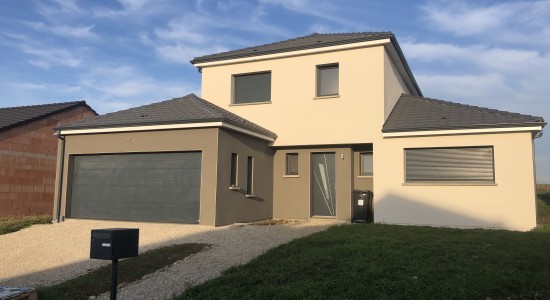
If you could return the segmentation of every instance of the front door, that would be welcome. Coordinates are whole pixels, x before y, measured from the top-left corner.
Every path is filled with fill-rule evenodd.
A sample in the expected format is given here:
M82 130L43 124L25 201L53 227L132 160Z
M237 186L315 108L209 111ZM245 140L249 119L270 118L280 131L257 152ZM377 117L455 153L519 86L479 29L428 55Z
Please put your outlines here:
M335 153L312 153L311 158L311 212L312 216L331 217L336 217L335 176Z

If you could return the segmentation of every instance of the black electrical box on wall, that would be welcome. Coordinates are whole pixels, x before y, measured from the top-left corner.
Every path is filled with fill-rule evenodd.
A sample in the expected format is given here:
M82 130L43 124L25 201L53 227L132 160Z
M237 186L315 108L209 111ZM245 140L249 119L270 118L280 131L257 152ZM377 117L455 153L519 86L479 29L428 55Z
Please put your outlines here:
M137 256L138 254L139 230L140 229L117 228L111 229L95 229L91 231L91 240L90 257L91 259L114 260Z

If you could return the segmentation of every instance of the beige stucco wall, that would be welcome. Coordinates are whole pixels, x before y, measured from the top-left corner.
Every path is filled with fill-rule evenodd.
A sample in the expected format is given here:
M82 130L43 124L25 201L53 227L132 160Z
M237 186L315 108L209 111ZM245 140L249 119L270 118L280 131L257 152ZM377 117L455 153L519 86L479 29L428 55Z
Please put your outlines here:
M322 153L335 152L336 196L336 219L341 220L351 220L353 180L353 153L350 147L334 148L330 148L314 147L316 148L284 149L279 149L275 152L273 174L273 186L274 190L273 195L273 218L307 219L311 217L311 205L310 192L311 170L310 159L312 153ZM299 176L285 176L285 161L286 153L298 153L298 160Z
M366 143L379 136L384 119L384 61L385 51L383 46L324 53L227 65L202 68L202 97L211 102L277 133L278 137L274 144L276 146L299 145L316 145ZM268 70L272 71L271 95L272 103L245 105L230 105L232 94L232 75ZM316 81L316 65L338 63L340 68L339 77L339 97L315 99Z
M374 200L374 210L375 222L399 224L434 225L466 227L493 227L520 230L528 230L536 226L536 218L532 138L530 132L514 133L464 135L398 138L386 138L376 148L375 163L377 167L374 182L375 195ZM404 184L404 149L419 147L454 147L457 146L494 146L495 185L442 185L428 184L420 185Z
M218 175L216 200L216 226L229 224L237 222L245 222L263 219L268 219L272 218L273 212L273 156L274 150L268 146L268 142L238 133L232 131L220 130L219 135L218 166ZM247 169L247 157L250 156L254 158L253 185L253 190L254 198L246 198L246 191ZM242 190L230 190L231 156L232 153L238 153L238 163L237 184Z
M67 189L71 177L69 156L75 154L92 154L146 152L189 151L202 151L200 201L200 225L215 225L216 210L217 160L218 132L217 128L201 129L157 131L79 135L70 135L66 137L62 193L61 215L66 217L67 197ZM55 197L57 206L58 185L56 183L56 193ZM61 174L58 169L57 174ZM55 212L57 207L53 207Z
M399 73L394 63L386 51L384 51L384 123L386 119L387 119L396 103L402 93L410 94L410 92Z
M342 145L374 143L374 157L378 154L376 144L382 140L381 129L385 119L402 93L409 93L397 70L383 46L306 55L202 68L202 97L226 109L277 133L278 137L272 145L276 147L298 146L300 177L283 177L285 164L284 159L285 150L278 150L274 157L273 200L273 217L278 218L310 218L310 192L309 163L311 151L335 151L338 158L341 151L346 155L344 160L337 159L336 173L339 181L337 191L337 219L344 220L351 220L351 197L353 189L374 190L373 178L360 177L358 173L359 161L357 151L353 152L350 147L323 149L318 145ZM232 105L232 75L250 72L271 71L271 103L240 105ZM315 99L316 83L316 66L330 63L339 63L339 97ZM374 163L374 178L376 178L378 164Z

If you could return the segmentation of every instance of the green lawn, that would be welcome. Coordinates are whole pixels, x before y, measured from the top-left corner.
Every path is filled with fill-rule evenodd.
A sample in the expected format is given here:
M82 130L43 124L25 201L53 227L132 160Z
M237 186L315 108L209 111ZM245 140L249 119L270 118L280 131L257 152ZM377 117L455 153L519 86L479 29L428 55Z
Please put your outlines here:
M537 220L538 226L536 230L541 231L550 232L550 192L538 192L537 211Z
M550 193L540 196L538 212L541 227L531 232L517 232L500 230L460 229L386 225L343 225L294 241L270 251L246 265L230 269L220 277L188 290L176 299L333 299L337 298L358 299L550 299L550 216Z
M0 218L0 235L15 232L35 224L50 224L52 220L52 215L46 215L44 216L32 216L12 217L8 217Z

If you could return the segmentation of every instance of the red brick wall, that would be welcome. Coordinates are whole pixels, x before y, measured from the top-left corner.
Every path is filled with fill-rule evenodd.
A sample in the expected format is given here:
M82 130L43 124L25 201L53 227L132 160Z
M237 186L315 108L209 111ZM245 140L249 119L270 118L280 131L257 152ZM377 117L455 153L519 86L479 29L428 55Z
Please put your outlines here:
M70 122L94 115L92 111L85 107L78 107L27 124L4 131L0 131L0 217L9 216L36 215L48 215L53 213L55 173L56 169L57 139L52 129L60 123Z

